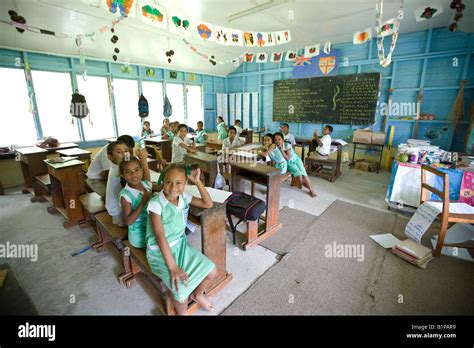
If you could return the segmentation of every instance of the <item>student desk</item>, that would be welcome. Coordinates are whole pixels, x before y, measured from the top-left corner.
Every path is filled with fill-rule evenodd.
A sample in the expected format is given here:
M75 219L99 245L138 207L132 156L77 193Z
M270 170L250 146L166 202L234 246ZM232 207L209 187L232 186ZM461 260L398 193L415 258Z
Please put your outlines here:
M172 159L172 140L170 139L164 139L160 136L156 136L156 137L144 139L145 141L145 145L149 145L161 149L161 155L163 159L170 163Z
M83 162L78 160L72 160L62 163L49 163L45 161L51 182L51 191L53 206L48 208L48 212L53 214L58 212L65 217L67 221L63 224L65 228L69 228L78 224L85 219L84 212L78 196L86 193L84 177L82 170Z
M248 144L253 142L253 130L248 129L244 129L240 134L240 136L245 137L245 143Z
M60 156L65 157L78 157L78 161L79 160L84 162L83 171L86 173L91 162L91 152L89 151L78 148L69 148L71 149L66 149L58 150L57 152Z
M379 152L379 164L378 168L381 168L384 145L385 144L369 144L357 142L353 142L353 153L352 160L349 164L350 169L354 168L356 161L355 157L357 149L362 150L368 150L372 151ZM379 169L377 169L376 171L377 175L379 173Z
M67 149L76 148L78 147L78 144L74 143L63 143L65 144L61 144L57 147L51 147L43 148L49 153L58 152L58 150L63 150Z
M265 219L265 225L259 228L258 221L248 223L247 241L243 245L245 250L255 246L281 229L282 225L279 221L279 211L280 195L281 175L280 170L271 166L265 164L245 163L231 163L231 184L233 192L238 191L244 192L245 188L244 184L244 180L252 181L252 195L255 196L255 183L263 185L267 187L266 200L267 209Z
M24 147L16 150L19 155L20 163L26 188L21 191L25 194L29 192L34 196L36 196L34 189L35 176L40 176L48 173L47 167L44 161L48 152L44 149L37 147Z
M219 140L215 139L217 140L207 140L206 142L206 146L215 150L222 150L223 140Z
M311 141L310 139L295 137L296 146L301 146L302 150L301 155L301 159L304 164L305 160L305 156L304 158L305 153L305 149L306 145L309 145Z
M202 172L205 176L205 180L204 184L209 187L213 187L217 174L217 156L198 151L199 152L193 153L187 153L185 156L185 164L192 164L197 163L199 166Z
M4 153L0 153L0 160L6 159L10 159L15 158L15 151L9 151L11 152ZM3 187L1 180L0 183L0 195L5 195Z

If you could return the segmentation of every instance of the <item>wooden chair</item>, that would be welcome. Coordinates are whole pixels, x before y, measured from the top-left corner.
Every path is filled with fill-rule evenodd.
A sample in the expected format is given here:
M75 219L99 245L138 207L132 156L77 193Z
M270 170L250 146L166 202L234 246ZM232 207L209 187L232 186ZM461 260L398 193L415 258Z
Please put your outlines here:
M434 256L440 256L443 246L469 248L474 248L473 242L455 243L445 244L444 241L449 223L474 223L474 207L473 209L473 214L462 214L452 212L454 211L459 211L455 208L464 205L469 206L465 203L450 201L449 196L449 176L448 174L428 166L423 165L421 169L421 203L428 201L435 202L441 202L442 206L442 211L439 216L441 225L437 243L434 253ZM440 191L431 186L426 183L426 170L437 176L441 177L443 182L443 191ZM428 190L441 198L441 201L428 200Z
M332 142L331 145L337 147L337 159L322 159L311 157L311 155L305 159L305 163L308 168L308 174L320 177L326 178L330 182L334 182L341 174L342 150L342 145L336 142ZM321 167L319 171L313 171L312 167L316 165ZM312 152L310 145L310 153ZM315 151L315 149L312 150Z

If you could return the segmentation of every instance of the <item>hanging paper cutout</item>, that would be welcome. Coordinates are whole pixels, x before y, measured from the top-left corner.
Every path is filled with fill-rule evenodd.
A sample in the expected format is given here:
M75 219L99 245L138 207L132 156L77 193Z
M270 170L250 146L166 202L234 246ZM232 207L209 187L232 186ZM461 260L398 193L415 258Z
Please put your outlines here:
M224 45L228 45L230 44L231 36L229 30L229 29L214 25L214 27L215 41L220 44Z
M274 46L276 43L275 34L272 32L268 32L266 33L267 37L266 42L266 46Z
M305 47L304 56L310 58L319 55L320 47L319 43L314 45L308 46Z
M324 44L323 52L327 54L330 54L331 50L331 43L332 42L328 41Z
M270 61L274 63L277 63L282 61L283 56L283 52L274 52L271 54L271 58Z
M256 42L258 47L262 47L267 45L267 33L265 32L257 32L254 34L254 38L256 38Z
M156 5L154 0L139 0L139 8L141 15L141 20L145 23L161 29L167 29L167 23L168 23L166 15L166 9L160 6Z
M444 12L441 3L438 1L426 1L424 6L420 7L415 10L415 17L417 22L428 20Z
M384 36L380 36L377 40L378 56L380 65L383 67L387 67L391 64L391 59L398 37L400 23L403 18L403 9L404 1L402 0L396 21L394 24L394 30L391 43L390 48L389 54L385 58L385 54L383 42ZM380 5L379 3L377 7L376 18L376 29L377 33L382 33L383 29L382 21L383 9L383 0L380 0Z
M366 30L358 32L355 32L353 38L353 44L362 44L368 42L372 37L372 30L371 28L367 28Z
M122 17L136 17L136 0L101 0L101 7L108 11L108 12L116 15Z
M268 54L266 53L258 53L256 57L256 63L267 63L268 59Z
M289 30L285 30L287 31L279 31L275 32L276 40L276 44L284 44L288 43L292 41L291 36L291 34Z
M189 36L190 34L191 21L187 18L181 17L174 15L168 17L169 27L169 32L185 36Z
M214 28L212 24L200 21L199 22L195 22L195 27L198 38L199 38L206 41L213 41L215 40L214 36Z
M286 57L285 60L288 61L294 61L297 55L297 52L295 51L287 51Z
M241 30L233 29L228 29L228 30L230 33L230 40L229 44L233 46L242 46L243 44L243 39L242 32Z
M390 35L392 35L395 31L395 26L396 18L393 18L383 23L380 30L378 32L378 37L384 37Z
M250 63L253 62L254 54L252 53L246 53L244 57L244 59L246 63Z
M243 36L244 42L246 47L252 47L256 45L255 40L254 33L250 32L243 32Z

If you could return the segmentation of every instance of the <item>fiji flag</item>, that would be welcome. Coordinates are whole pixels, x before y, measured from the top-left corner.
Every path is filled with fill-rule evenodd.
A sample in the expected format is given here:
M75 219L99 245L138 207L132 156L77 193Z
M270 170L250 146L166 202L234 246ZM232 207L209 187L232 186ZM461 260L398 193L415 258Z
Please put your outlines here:
M340 50L334 49L328 54L321 52L318 56L312 57L310 65L295 66L293 72L293 76L296 78L317 77L322 76L328 76L337 75L339 59L340 55Z

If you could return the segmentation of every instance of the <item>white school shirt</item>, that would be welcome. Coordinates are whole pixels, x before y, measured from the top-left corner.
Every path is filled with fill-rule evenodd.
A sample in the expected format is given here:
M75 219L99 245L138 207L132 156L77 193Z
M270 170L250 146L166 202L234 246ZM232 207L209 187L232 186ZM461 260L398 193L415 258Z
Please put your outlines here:
M172 157L172 163L180 163L184 161L184 158L187 152L186 148L181 147L180 144L184 144L189 146L193 145L191 139L187 138L183 141L180 136L176 136L173 140Z
M89 167L87 173L87 177L90 179L94 179L98 180L101 179L101 172L104 171L111 169L112 163L108 158L107 155L107 145L105 145L105 146L101 148L94 158Z
M240 127L236 125L233 126L236 128L236 134L237 132L236 137L237 139L242 132L244 130Z
M327 156L330 154L331 146L331 136L328 134L327 134L320 138L320 140L323 145L316 148L316 150L320 155Z
M295 138L291 133L287 133L289 134L284 135L284 140L288 140L293 147L296 143Z
M121 214L122 210L119 199L120 194L122 187L120 181L119 166L112 163L109 172L106 190L106 195L105 206L108 213L112 216L117 216Z
M225 148L232 148L241 146L241 144L240 139L236 136L232 142L230 142L230 138L228 136L227 138L223 140L223 144L222 147Z

